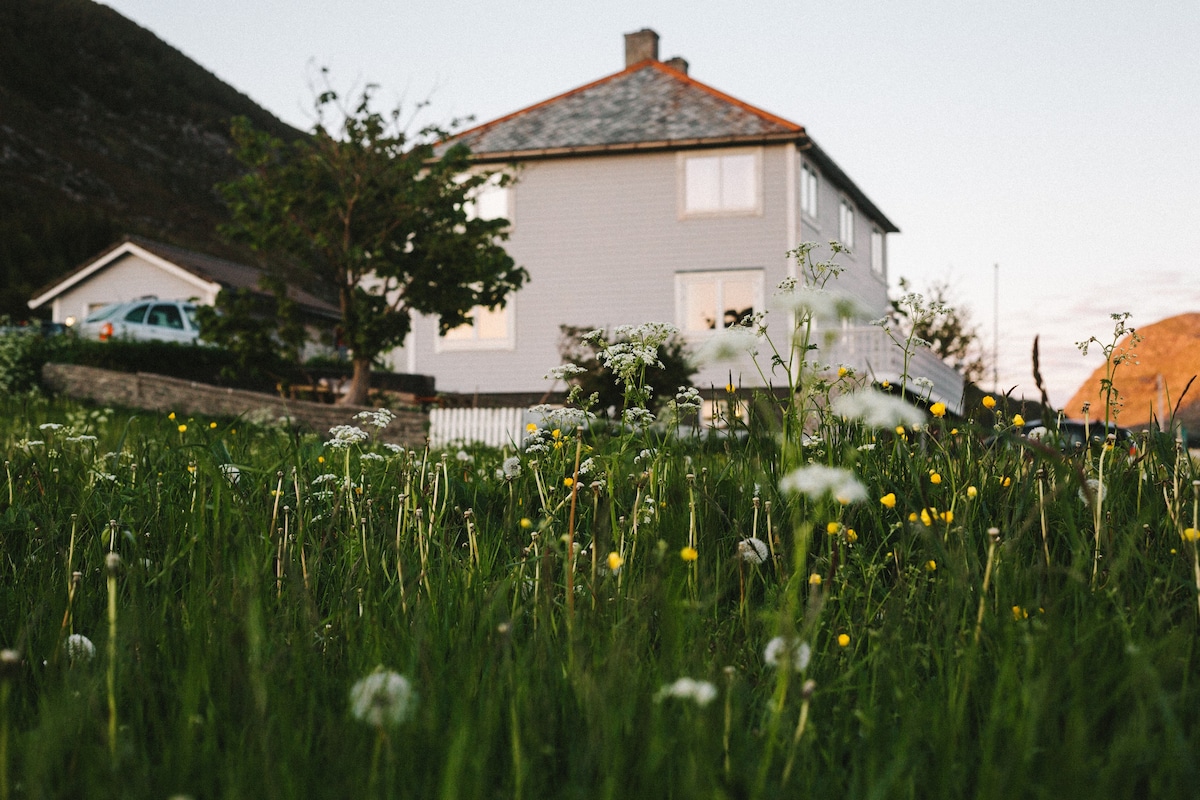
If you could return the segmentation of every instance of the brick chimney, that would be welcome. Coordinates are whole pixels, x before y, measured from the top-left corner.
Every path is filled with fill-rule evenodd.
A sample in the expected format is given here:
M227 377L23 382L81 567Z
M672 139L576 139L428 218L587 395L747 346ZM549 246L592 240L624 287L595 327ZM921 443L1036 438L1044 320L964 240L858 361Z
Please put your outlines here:
M655 31L646 28L636 32L625 34L625 64L627 68L646 60L658 60L658 46L659 36Z
M662 62L667 66L680 72L687 76L688 73L688 62L682 56L676 56Z

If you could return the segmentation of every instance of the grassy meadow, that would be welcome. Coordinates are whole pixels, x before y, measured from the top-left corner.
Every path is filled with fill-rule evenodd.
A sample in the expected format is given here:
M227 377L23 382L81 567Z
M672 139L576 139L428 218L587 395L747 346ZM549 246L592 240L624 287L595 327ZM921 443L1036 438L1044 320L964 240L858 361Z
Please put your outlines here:
M0 645L4 651L0 721L0 798L349 798L734 798L1193 797L1200 780L1196 466L1169 436L1063 451L1051 431L1023 438L1000 396L952 418L939 403L919 413L864 376L804 363L819 299L797 300L795 334L781 351L759 336L782 401L730 387L718 397L725 433L701 437L678 425L700 401L685 391L652 422L640 405L659 327L630 330L628 343L600 343L626 388L626 425L600 426L577 407L553 411L514 448L431 451L382 446L373 435L383 414L316 436L231 421L112 411L30 396L2 401L0 435L6 468L0 494Z

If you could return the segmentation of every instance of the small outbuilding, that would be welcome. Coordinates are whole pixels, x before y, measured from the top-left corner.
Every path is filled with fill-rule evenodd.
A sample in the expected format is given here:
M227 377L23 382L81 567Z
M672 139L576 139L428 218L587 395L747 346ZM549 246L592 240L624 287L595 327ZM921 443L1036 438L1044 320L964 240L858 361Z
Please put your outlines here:
M221 289L242 289L266 293L261 284L264 272L258 268L137 236L129 236L37 293L28 303L31 310L50 306L53 321L70 325L105 305L148 297L175 300L190 300L203 305L213 305ZM290 284L287 289L288 296L308 320L335 322L341 318L338 307Z

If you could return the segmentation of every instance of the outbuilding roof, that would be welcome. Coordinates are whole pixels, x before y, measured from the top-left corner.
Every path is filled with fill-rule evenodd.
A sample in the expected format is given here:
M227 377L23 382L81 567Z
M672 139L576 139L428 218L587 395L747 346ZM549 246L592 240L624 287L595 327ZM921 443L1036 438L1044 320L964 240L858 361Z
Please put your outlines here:
M142 237L131 235L89 260L67 275L38 291L29 302L29 308L38 308L128 254L151 255L187 273L197 280L222 288L243 289L259 292L264 291L259 283L265 272L255 267ZM288 283L287 296L306 312L332 318L340 317L339 309L334 305Z

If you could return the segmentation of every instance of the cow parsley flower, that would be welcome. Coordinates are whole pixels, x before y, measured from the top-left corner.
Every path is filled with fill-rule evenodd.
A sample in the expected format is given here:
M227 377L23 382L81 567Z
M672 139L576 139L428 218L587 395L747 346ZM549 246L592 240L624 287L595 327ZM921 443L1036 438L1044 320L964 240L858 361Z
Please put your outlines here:
M833 400L831 406L834 413L844 418L861 421L865 426L877 428L891 428L919 424L923 419L922 412L900 398L871 389L840 395Z
M807 642L778 636L771 639L764 650L764 661L769 665L781 669L790 668L797 672L801 672L807 669L811 659L811 647Z
M713 701L717 695L717 689L712 683L687 677L683 677L670 684L664 684L655 697L655 701L660 702L668 698L691 700L699 707L703 708Z
M340 425L330 428L329 432L332 438L326 442L327 446L333 449L346 449L352 445L361 443L368 438L368 433L360 428L348 425Z
M739 559L757 566L767 560L768 552L767 544L755 537L740 540L737 547Z
M816 501L827 495L831 495L840 503L845 505L867 499L867 489L850 470L817 464L811 464L792 471L781 479L779 485L781 491L801 493Z
M416 695L407 678L395 672L378 668L375 672L361 679L352 686L349 697L351 716L374 727L394 726L403 723L415 711Z
M373 411L361 411L354 418L361 421L365 424L381 430L389 425L395 418L395 414L386 408L380 408Z

